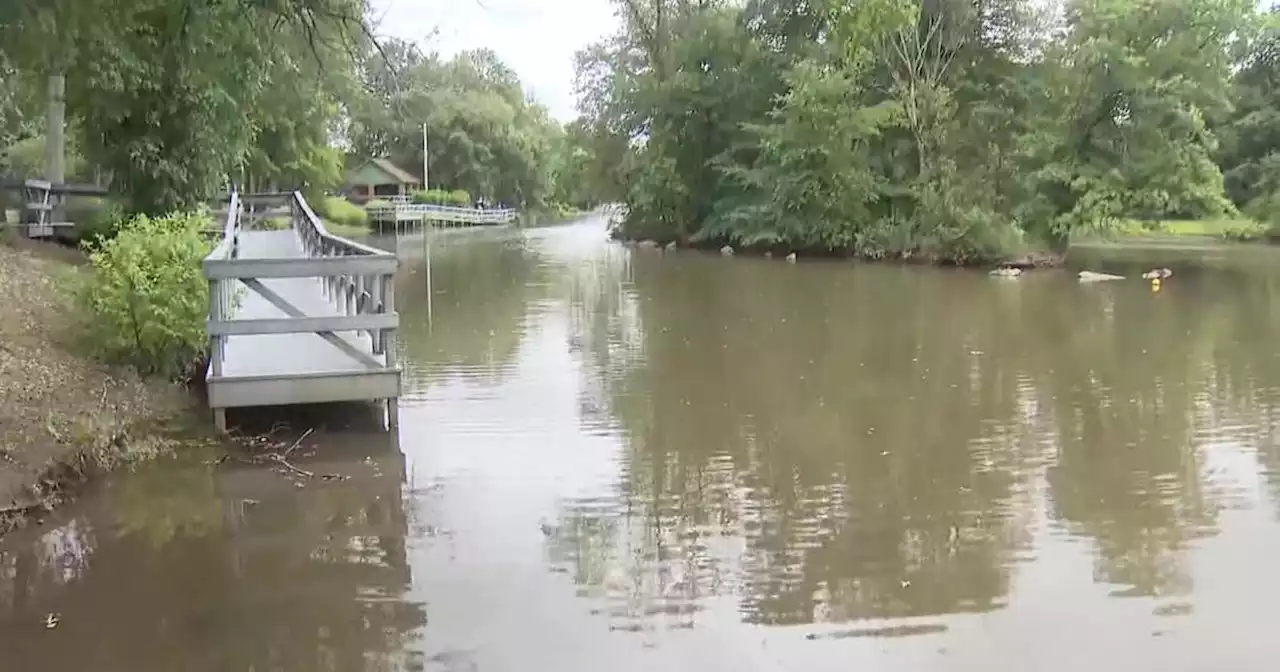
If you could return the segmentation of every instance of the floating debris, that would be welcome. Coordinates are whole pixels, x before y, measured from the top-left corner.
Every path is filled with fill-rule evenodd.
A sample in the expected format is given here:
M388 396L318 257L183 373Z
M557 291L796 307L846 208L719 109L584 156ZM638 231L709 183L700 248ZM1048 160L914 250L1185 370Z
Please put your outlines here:
M1082 271L1078 273L1078 278L1080 282L1095 282L1117 280L1123 280L1124 276L1088 271Z
M901 637L930 634L935 634L947 631L948 627L942 624L915 624L913 625L899 625L853 629L824 633L809 633L804 636L807 640L880 637L884 638Z

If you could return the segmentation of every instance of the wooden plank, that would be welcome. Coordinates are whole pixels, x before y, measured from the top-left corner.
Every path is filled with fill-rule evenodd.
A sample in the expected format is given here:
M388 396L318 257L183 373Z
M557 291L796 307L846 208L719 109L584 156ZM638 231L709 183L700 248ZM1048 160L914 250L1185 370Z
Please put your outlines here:
M398 259L393 255L381 253L377 255L370 255L318 258L251 258L223 259L207 257L203 262L204 276L210 279L227 279L323 277L346 275L373 275L394 274L398 267ZM273 231L253 232L247 235L259 233L277 233Z
M332 332L392 329L398 327L398 313L382 313L345 316L300 317L270 319L250 319L215 321L211 320L206 323L209 335L229 336L234 335L245 335Z
M211 377L206 380L210 407L223 408L386 399L399 396L401 372L398 368L383 368L375 371L326 373L304 373L296 375L223 377Z
M330 331L319 331L315 334L328 342L355 360L364 364L371 369L382 368L384 364L371 355L360 350L340 336ZM248 288L261 296L278 309L293 317L303 318L308 317L282 297L256 279L252 278L241 278L242 283Z
M109 195L107 189L96 185L86 184L64 183L66 184L51 184L49 190L53 193L67 195L95 196L104 197Z

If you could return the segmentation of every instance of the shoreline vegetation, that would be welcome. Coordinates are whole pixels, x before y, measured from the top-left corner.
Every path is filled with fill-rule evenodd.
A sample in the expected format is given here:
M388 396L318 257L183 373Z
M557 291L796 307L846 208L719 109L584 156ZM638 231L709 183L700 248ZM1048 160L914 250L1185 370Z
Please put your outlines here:
M1262 223L1246 218L1218 218L1199 220L1176 220L1145 222L1134 220L1123 221L1100 233L1073 237L1068 247L1087 246L1091 247L1120 245L1135 246L1163 246L1280 245L1280 232ZM690 249L729 256L744 255L784 259L793 254L792 261L804 259L860 259L849 250L800 250L784 247L759 246L740 248L724 245L717 247L714 242L700 241L682 245L678 241L628 238L618 226L612 230L612 238L626 246L651 249ZM979 267L1005 267L1024 269L1057 267L1065 263L1066 253L1038 252L983 264L972 264ZM909 257L895 260L899 262L950 265L945 261L926 259L913 259Z
M104 362L85 341L87 315L79 314L77 293L93 271L88 258L79 251L52 244L23 241L0 232L0 292L11 299L0 305L0 397L6 401L0 405L0 535L43 515L73 495L78 487L100 474L172 453L177 446L199 441L189 396L178 383L162 377L140 375L134 367Z
M690 247L962 265L997 266L1058 257L1076 241L1155 235L1193 236L1176 225L1130 227L1130 222L1205 222L1249 218L1243 226L1198 234L1245 240L1264 238L1280 221L1280 90L1271 84L1280 76L1280 15L1248 3L1069 1L1051 6L1026 0L979 0L967 4L882 0L840 5L784 2L687 4L660 0L618 0L625 19L618 30L578 55L583 117L596 136L612 139L620 175L618 200L626 206L614 237Z
M83 0L17 2L0 22L0 174L9 182L43 176L51 182L101 185L110 197L71 196L58 205L57 216L76 224L72 249L10 238L22 195L0 190L0 286L11 299L1 310L0 429L0 530L56 503L73 485L98 472L158 453L188 436L166 434L171 418L181 426L188 395L176 393L203 368L208 287L198 263L208 248L202 210L234 184L243 193L301 190L331 232L345 237L372 233L365 209L332 195L375 156L420 173L401 179L400 184L426 183L451 187L414 195L430 203L527 203L529 212L565 213L597 203L609 161L584 123L562 123L534 99L512 68L489 49L466 50L446 58L404 40L378 37L371 8L365 0L281 0L269 3L191 3L180 0L86 4ZM107 23L84 20L96 12L116 17Z

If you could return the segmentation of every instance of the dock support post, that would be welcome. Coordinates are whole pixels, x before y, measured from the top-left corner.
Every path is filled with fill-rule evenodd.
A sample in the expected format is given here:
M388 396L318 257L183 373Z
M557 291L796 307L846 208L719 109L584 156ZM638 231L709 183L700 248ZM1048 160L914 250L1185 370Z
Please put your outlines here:
M397 356L397 347L394 329L386 329L381 332L385 366L392 369L398 365ZM394 285L394 275L385 275L380 278L380 288L382 296L382 311L387 312L395 312ZM399 424L398 397L387 399L387 422L389 431L395 431Z
M226 408L214 408L213 412L215 428L219 434L227 434L228 432L226 414Z

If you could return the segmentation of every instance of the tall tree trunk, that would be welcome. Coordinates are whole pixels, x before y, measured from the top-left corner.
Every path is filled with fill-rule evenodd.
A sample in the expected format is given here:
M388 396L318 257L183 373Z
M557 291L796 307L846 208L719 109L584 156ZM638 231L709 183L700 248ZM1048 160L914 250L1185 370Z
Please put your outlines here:
M46 122L45 169L44 178L52 183L61 184L65 182L65 75L58 73L48 76L48 94Z

